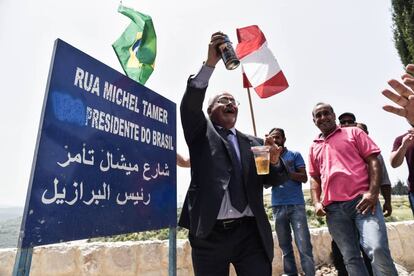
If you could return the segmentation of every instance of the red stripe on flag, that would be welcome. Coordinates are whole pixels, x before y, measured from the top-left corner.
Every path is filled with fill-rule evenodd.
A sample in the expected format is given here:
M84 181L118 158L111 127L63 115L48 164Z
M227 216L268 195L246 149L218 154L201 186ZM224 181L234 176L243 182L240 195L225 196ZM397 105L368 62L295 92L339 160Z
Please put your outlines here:
M236 49L236 53L239 59L241 59L247 55L255 51L260 48L262 44L266 42L266 38L257 25L254 25L246 27L237 29L237 35L239 44L237 45Z
M252 87L252 86L249 81L245 73L243 72L242 76L243 78L243 88L248 88Z
M287 88L288 87L289 87L288 83L282 71L280 71L280 72L262 84L254 88L260 98L266 98L274 95L281 92Z
M254 88L260 98L266 98L281 92L286 89L289 85L275 58L269 48L267 48L266 39L260 28L256 25L253 25L237 29L237 34L239 43L236 48L236 52L243 68L243 87L246 88L254 86Z

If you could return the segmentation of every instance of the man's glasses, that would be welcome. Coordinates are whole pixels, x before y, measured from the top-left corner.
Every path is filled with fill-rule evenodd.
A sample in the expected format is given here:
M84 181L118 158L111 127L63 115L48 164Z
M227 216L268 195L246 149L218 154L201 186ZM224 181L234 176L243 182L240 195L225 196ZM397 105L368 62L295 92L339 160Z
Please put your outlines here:
M227 105L230 103L235 106L239 106L239 102L237 101L233 98L222 97L218 99L217 102L218 103L222 104Z

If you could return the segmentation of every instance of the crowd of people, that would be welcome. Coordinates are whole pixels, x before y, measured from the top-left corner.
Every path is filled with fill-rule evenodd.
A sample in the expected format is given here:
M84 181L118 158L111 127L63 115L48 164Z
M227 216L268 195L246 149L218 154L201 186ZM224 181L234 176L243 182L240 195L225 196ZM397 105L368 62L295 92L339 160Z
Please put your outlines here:
M354 113L347 112L339 116L339 125L332 105L321 102L316 104L312 110L313 122L321 132L312 142L308 158L308 173L301 153L286 147L287 136L282 128L275 127L262 139L241 132L235 128L238 114L238 103L231 93L223 92L216 94L208 100L207 117L202 109L209 81L220 58L217 48L225 41L225 34L216 31L211 37L207 57L198 73L190 77L180 107L182 126L190 157L186 159L177 153L177 165L191 168L191 180L178 224L189 230L189 239L192 250L192 261L195 275L228 276L230 263L234 265L237 275L272 275L273 241L271 227L265 211L263 199L263 187L272 187L271 202L277 239L282 255L284 275L298 275L292 243L292 232L300 257L301 268L305 275L315 275L315 267L302 187L310 178L312 201L316 215L325 216L332 239L332 248L334 263L339 275L398 275L389 248L384 217L392 214L391 195L391 186L385 164L378 147L368 135L368 129L365 124L357 122ZM391 160L392 167L399 167L406 157L409 170L410 203L414 213L414 161L414 76L414 65L409 65L401 81L391 79L388 84L393 88L382 91L385 96L398 106L384 105L384 110L406 118L413 128L395 140ZM270 172L266 175L257 175L254 158L250 148L258 145L267 145L270 149ZM380 206L379 193L384 197L384 205Z

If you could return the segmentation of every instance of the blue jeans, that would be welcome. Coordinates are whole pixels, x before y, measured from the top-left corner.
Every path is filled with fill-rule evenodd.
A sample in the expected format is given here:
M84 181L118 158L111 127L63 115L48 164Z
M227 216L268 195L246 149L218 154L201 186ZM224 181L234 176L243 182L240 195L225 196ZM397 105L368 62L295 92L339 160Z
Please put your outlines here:
M305 275L315 275L315 270L312 249L306 215L305 206L301 204L297 205L287 205L273 206L273 213L275 220L275 225L279 246L282 251L283 259L284 273L288 275L295 275L298 273L295 261L294 253L292 245L292 241L291 226L293 229L296 245L300 254L301 263L302 269L305 273Z
M359 275L357 276L369 275L364 264L360 251L360 243L365 252L372 261L372 266L374 275L384 275L389 276L398 275L389 250L386 228L384 219L379 201L377 203L375 214L368 213L363 215L356 210L356 206L362 198L360 196L352 200L343 202L335 202L325 207L329 232L334 240L337 244L343 256L345 265L349 275Z
M409 192L408 195L409 200L411 208L413 215L414 217L414 192Z

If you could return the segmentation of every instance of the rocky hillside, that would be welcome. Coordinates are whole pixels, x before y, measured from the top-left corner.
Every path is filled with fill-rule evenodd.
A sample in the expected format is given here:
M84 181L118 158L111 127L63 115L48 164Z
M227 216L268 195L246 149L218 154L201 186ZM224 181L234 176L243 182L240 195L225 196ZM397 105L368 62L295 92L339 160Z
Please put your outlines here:
M13 208L0 208L0 248L16 247L22 216L22 208L17 208L11 207Z

